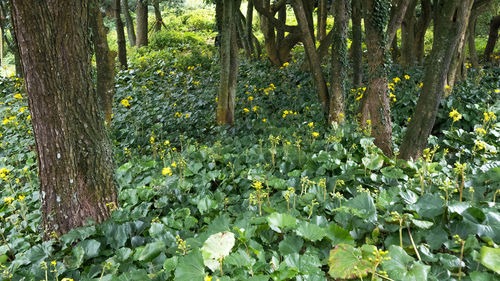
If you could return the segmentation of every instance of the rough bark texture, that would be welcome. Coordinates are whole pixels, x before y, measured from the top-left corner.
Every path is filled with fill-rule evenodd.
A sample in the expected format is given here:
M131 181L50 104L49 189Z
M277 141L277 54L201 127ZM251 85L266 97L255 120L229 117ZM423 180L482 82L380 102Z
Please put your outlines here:
M362 83L362 28L361 24L362 14L361 0L351 0L352 4L352 38L351 51L352 55L353 75L353 88L359 88Z
M326 31L327 25L327 14L328 16L327 0L319 0L318 6L317 19L317 35L318 41L319 41L323 40L327 33Z
M401 64L407 67L411 65L416 62L415 43L415 32L416 24L415 9L417 5L418 1L416 0L412 0L408 7L401 26Z
M129 44L132 47L136 45L136 37L134 25L133 20L130 14L128 0L122 0L122 11L124 15L127 31L128 36Z
M104 113L105 120L109 129L111 124L112 108L112 102L114 93L115 71L115 66L114 62L116 57L116 52L110 51L107 39L106 27L104 26L102 13L100 12L98 0L91 0L91 15L90 20L92 31L92 39L96 58L97 78L97 86L96 88L97 94L101 108Z
M137 1L136 10L136 46L138 47L147 46L148 44L148 0L139 0Z
M388 24L387 31L386 30L387 35L386 50L388 50L392 45L393 41L397 35L397 31L400 27L404 17L406 13L407 8L410 2L410 0L399 0L397 6L392 9L391 14L390 20Z
M425 53L425 35L430 24L432 17L432 5L430 0L421 0L421 9L422 11L416 22L415 33L414 53L416 54L416 58L419 65L423 64Z
M116 27L117 36L118 54L118 58L121 70L122 69L127 69L128 67L127 61L126 44L125 40L124 27L123 23L121 19L121 1L119 0L114 0L115 23Z
M328 90L324 76L321 69L321 65L314 41L313 32L310 28L309 25L304 4L302 0L294 0L292 3L293 8L298 24L302 34L302 40L309 63L314 81L318 91L319 99L322 105L325 114L329 114L329 97Z
M117 200L113 176L113 168L111 144L107 135L97 97L91 78L89 19L89 0L32 1L12 0L14 23L24 70L25 84L31 113L37 153L43 229L46 238L52 233L63 234L75 227L85 225L88 218L98 223L109 217L109 210L106 204Z
M234 121L234 111L237 82L238 70L238 55L236 22L241 0L223 0L221 33L220 56L220 65L221 63L219 90L218 96L217 119L217 124L222 125L226 124L231 125Z
M155 19L154 30L159 32L164 24L162 17L160 8L159 4L159 0L154 0L153 4L155 16Z
M437 112L442 96L451 62L461 38L465 32L466 24L470 10L472 6L472 0L457 1L451 0L443 0L438 2L436 13L437 13L435 27L434 31L435 37L431 53L426 61L426 70L421 93L414 112L400 148L400 157L404 159L416 159L421 157L423 149L427 146L428 138L434 125Z
M350 0L339 0L335 2L334 14L335 20L333 31L334 43L332 49L332 83L330 99L329 117L328 119L330 123L335 122L339 123L343 122L345 116L344 107L345 86L345 82L347 79L347 36L350 13Z
M485 48L484 55L484 59L486 62L490 62L491 60L495 45L498 39L498 33L500 26L500 15L494 17L493 18L490 23L490 28L489 35L486 47Z
M367 0L365 10L365 20L366 40L367 50L369 54L368 59L369 71L370 79L364 102L362 103L368 111L369 117L371 121L372 131L372 135L375 139L374 142L388 157L392 156L392 126L388 94L388 81L385 66L385 58L386 46L384 38L385 35L384 30L387 23L384 19L386 14L383 7L387 7L383 0ZM366 112L363 116L367 116Z

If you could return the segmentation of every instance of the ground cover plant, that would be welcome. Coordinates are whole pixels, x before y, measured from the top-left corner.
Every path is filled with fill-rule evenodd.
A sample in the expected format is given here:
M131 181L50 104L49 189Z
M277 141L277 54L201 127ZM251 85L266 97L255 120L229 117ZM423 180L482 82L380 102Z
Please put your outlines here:
M89 220L87 226L73 229L67 234L44 240L39 230L41 215L33 136L22 78L2 77L0 83L0 182L0 268L3 280L358 280L499 280L500 211L500 160L499 156L500 68L470 69L466 79L455 87L453 93L442 101L429 146L420 160L410 161L386 157L374 143L369 126L363 128L354 122L357 108L366 88L352 89L347 96L346 123L328 125L323 117L310 74L301 70L304 55L299 50L291 62L274 68L265 60L243 60L240 66L234 127L215 127L216 95L218 84L218 50L207 43L213 35L211 24L194 21L189 28L206 30L205 37L188 35L177 41L171 40L175 27L154 36L152 47L133 50L129 68L117 73L110 135L113 145L119 204L110 204L111 218L98 225ZM393 125L394 149L399 146L422 86L422 68L391 69L389 84ZM170 15L172 21L183 25L182 16Z

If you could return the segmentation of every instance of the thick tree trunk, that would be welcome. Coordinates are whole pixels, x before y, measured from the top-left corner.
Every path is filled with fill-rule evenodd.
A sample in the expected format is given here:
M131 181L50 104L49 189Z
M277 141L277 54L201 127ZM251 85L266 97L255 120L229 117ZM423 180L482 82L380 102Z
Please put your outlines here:
M231 125L234 123L234 111L237 82L238 70L238 57L236 21L238 16L241 0L223 0L222 23L221 29L220 62L221 66L218 98L217 119L217 124L222 125L226 124Z
M147 46L148 44L148 0L139 0L137 1L136 10L136 29L137 27L136 34L136 46L138 47Z
M484 59L486 62L490 62L491 60L495 45L498 39L498 33L500 26L500 15L493 17L490 23L489 37L488 38L487 44L485 48L484 55Z
M90 22L92 30L92 39L96 58L97 78L97 85L96 89L100 102L102 111L103 111L108 128L110 128L112 111L112 103L114 92L114 83L115 67L114 60L115 62L116 52L110 51L107 39L107 33L103 21L103 17L98 6L98 0L92 0Z
M347 76L347 36L350 14L350 0L339 0L335 2L334 14L335 22L333 31L334 43L332 49L332 87L329 105L330 105L329 112L329 123L335 122L339 123L343 122L345 116L344 107L344 100Z
M416 17L414 15L418 0L411 0L411 1L408 7L401 26L401 64L407 67L411 65L416 61L415 44L415 39Z
M133 20L130 14L128 0L122 0L122 11L124 15L127 31L128 36L129 44L132 47L136 45L136 37L134 25Z
M120 68L123 69L127 69L128 67L127 61L126 44L125 40L124 27L123 23L121 19L121 1L119 0L114 0L115 21L117 37L118 53L118 59L120 64Z
M100 108L97 103L98 98L91 80L90 40L89 27L90 23L89 2L84 0L34 1L12 0L13 16L24 72L25 81L37 150L43 229L46 238L53 233L58 235L66 233L72 228L85 225L90 218L99 223L109 217L110 212L105 203L117 203L117 197L113 175L112 149L104 124Z
M423 83L423 87L413 115L400 148L400 157L404 159L416 159L421 157L423 149L427 146L427 141L433 127L438 109L443 93L452 58L455 53L461 37L465 32L469 14L472 6L472 0L457 1L453 0L443 0L438 7L434 32L435 36L432 50L430 55L426 61L426 71Z
M293 0L292 3L293 8L298 24L302 34L302 39L306 53L312 73L313 78L318 91L319 99L322 105L323 110L326 116L329 112L329 97L328 90L324 76L321 69L321 65L317 51L315 45L313 35L309 26L305 9L302 0Z
M387 73L385 67L386 63L385 58L385 54L389 45L384 45L384 29L387 23L384 20L384 7L387 8L385 0L367 0L365 10L365 20L366 40L367 50L369 54L368 60L370 79L365 99L363 103L368 111L371 122L372 130L372 135L375 139L374 143L389 157L393 156L392 149L392 125L390 111L388 92L388 84ZM361 114L365 116L368 114Z
M362 27L361 23L362 15L362 9L361 4L362 0L352 0L352 42L351 47L353 70L353 88L359 88L362 83Z

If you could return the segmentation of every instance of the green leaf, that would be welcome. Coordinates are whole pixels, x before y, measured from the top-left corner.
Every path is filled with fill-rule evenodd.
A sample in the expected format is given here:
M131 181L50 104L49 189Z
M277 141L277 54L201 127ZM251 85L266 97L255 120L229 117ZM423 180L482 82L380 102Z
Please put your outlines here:
M231 254L224 260L224 264L228 264L233 265L237 267L242 267L251 268L254 263L255 263L255 259L251 258L243 249L240 249L236 252Z
M384 162L384 158L380 155L374 155L370 157L364 157L362 160L363 165L368 169L372 170L378 170L383 166Z
M85 253L85 259L93 258L98 256L99 255L99 251L101 244L101 243L93 239L89 240L85 240L81 242L76 245L78 248L78 246L82 247Z
M352 279L360 277L364 277L368 275L372 270L373 266L372 262L368 261L368 257L364 257L362 250L348 244L339 244L330 252L330 256L328 260L329 268L329 274L335 279Z
M296 234L306 239L307 240L314 242L322 239L326 236L326 232L324 228L322 228L315 224L303 221L298 224L299 225L296 230Z
M420 220L415 219L411 219L411 222L418 228L424 229L428 229L434 225L434 223L432 222Z
M198 201L197 206L198 209L202 215L209 210L217 208L217 202L213 200L208 196L204 196Z
M444 200L441 198L439 193L434 194L425 194L419 199L415 205L415 209L420 216L423 217L432 219L437 216L441 215L444 211Z
M291 235L286 235L283 240L279 243L279 250L281 255L284 256L288 254L298 253L302 248L304 241L299 237L293 234L289 234Z
M414 281L427 280L427 276L430 270L430 266L424 265L419 262L415 262L414 258L408 255L401 247L392 245L389 249L389 254L390 260L384 262L383 267L388 274L391 279L405 281Z
M484 266L500 275L500 248L492 248L484 246L481 249L480 261Z
M149 243L145 246L141 252L138 257L138 261L150 261L157 257L162 251L163 250L165 250L165 246L164 242L160 241L156 241L156 242Z
M164 261L163 268L166 272L170 272L176 268L178 264L178 256L174 256L170 258L169 258Z
M125 260L129 259L133 252L134 251L129 248L123 247L125 248L119 248L121 249L117 250L116 255L119 261L127 261Z
M354 245L354 240L348 231L337 225L333 223L331 224L330 224L326 230L326 236L331 240L333 245L342 244L349 244Z
M377 220L376 207L373 200L372 196L366 193L363 193L349 200L345 204L345 206L356 210L356 214L362 218L368 220L368 222L376 222Z
M407 179L407 177L402 170L396 167L386 167L381 169L381 173L386 177L392 179Z
M177 265L175 272L175 281L189 281L202 280L206 275L204 268L203 260L202 255L197 248L187 255L180 258Z
M82 265L84 260L85 252L83 248L79 246L77 246L72 248L72 254L68 262L68 268L73 270L78 268Z
M78 240L82 241L94 234L96 233L96 231L95 226L89 226L87 227L83 227L75 228L71 230L60 238L63 243L66 244L71 244L77 241Z
M270 228L279 233L282 233L282 229L289 228L294 228L296 225L296 218L290 215L286 214L277 213L275 212L268 216L267 219Z

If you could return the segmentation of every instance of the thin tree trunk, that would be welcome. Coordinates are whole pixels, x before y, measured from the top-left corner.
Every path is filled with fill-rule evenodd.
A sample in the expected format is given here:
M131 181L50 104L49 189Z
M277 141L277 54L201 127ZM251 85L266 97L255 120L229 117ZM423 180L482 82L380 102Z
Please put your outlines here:
M125 40L124 27L123 23L121 19L121 1L119 0L114 0L115 22L117 35L118 55L118 59L120 64L120 68L123 69L127 69L128 67L127 61L126 44Z
M122 11L124 15L127 31L128 36L129 44L132 47L136 45L136 37L134 25L133 20L130 14L128 0L122 0Z
M469 23L468 34L468 42L469 54L472 67L476 69L479 68L479 61L476 48L475 45L476 31L477 15L473 14Z
M3 38L7 44L8 48L13 53L15 61L15 75L22 78L22 66L20 58L18 45L16 35L13 28L14 25L12 16L10 18L11 22L10 26L5 19L7 18L6 16L9 12L8 7L0 0L0 6L2 17L1 26L3 30ZM8 29L11 35L12 40L8 39L5 32ZM12 15L12 6L10 12Z
M319 0L318 6L317 21L317 35L318 41L319 41L323 40L327 33L326 31L327 25L327 17L328 13L327 4L327 0Z
M407 67L411 65L416 61L415 44L415 39L416 31L415 33L416 24L415 9L417 5L418 0L411 0L411 1L408 7L401 26L401 64Z
M433 128L439 105L441 101L452 59L458 46L460 39L465 32L471 7L472 7L472 0L457 1L453 0L443 0L436 12L436 20L434 34L435 38L431 53L426 62L426 70L422 90L412 117L400 148L400 157L404 159L417 159L421 157L423 149L427 146L427 140Z
M148 0L139 0L137 1L136 10L136 29L137 27L136 34L136 46L138 47L147 46L148 44Z
M423 64L425 53L425 35L430 24L432 17L432 5L430 0L421 0L421 14L418 18L415 28L414 46L415 46L414 52L416 55L416 59L419 65Z
M488 38L487 44L485 48L484 54L484 58L485 62L491 62L492 55L495 47L495 45L498 39L498 33L500 26L500 15L493 17L490 23L489 37Z
M345 117L344 106L344 100L347 76L347 36L350 14L350 0L339 0L335 2L334 16L335 22L333 31L334 43L332 49L332 88L330 98L329 118L328 119L330 123L336 122L339 123L343 122Z
M112 101L114 93L114 81L115 70L114 63L116 55L116 52L110 51L107 39L107 33L103 21L103 17L99 9L98 0L93 0L93 5L91 5L91 13L90 22L92 30L92 39L96 58L97 78L97 88L96 86L97 95L100 100L101 108L104 113L105 119L109 129L111 124L112 106Z
M407 8L411 0L400 0L396 8L395 6L391 12L391 14L390 21L389 21L387 29L387 37L386 50L387 50L392 46L392 42L397 35L397 31L400 27L404 17L406 13ZM383 5L385 4L381 4L379 5Z
M384 29L387 23L383 21L383 15L376 11L384 5L383 0L367 0L365 10L365 20L366 40L367 50L369 54L368 59L370 78L369 85L366 94L365 100L363 103L368 111L372 129L372 135L375 139L374 142L383 152L386 156L390 157L393 155L392 150L392 125L390 111L388 92L388 81L385 66L386 68L385 53L388 45L384 45Z
M313 35L309 26L305 9L302 0L293 0L292 3L293 8L297 21L302 33L302 39L306 53L312 73L314 81L318 91L319 99L322 105L322 108L326 116L329 112L329 97L328 90L324 76L321 69L321 65L318 54L317 54L315 45Z
M61 235L73 228L86 225L89 218L98 223L108 218L111 213L106 203L117 204L117 195L114 183L112 153L111 144L105 128L100 108L97 103L98 98L92 82L91 73L89 21L90 4L87 0L75 1L60 0L50 1L32 1L12 0L13 18L23 66L26 88L32 120L37 153L43 229L45 239L53 234Z
M160 31L162 27L162 25L164 25L163 21L159 4L159 0L154 0L153 4L155 16L155 20L154 29L156 31Z
M250 48L251 56L255 58L256 56L256 46L254 46L254 42L253 37L254 37L253 32L253 13L254 7L253 0L248 0L247 10L246 17L246 22L245 33L246 39L249 43L250 44Z
M362 83L362 24L361 26L362 13L361 0L352 0L352 41L351 48L352 52L353 76L353 88L359 88Z
M217 124L222 125L226 124L231 125L234 123L234 111L237 82L238 68L238 49L236 44L237 38L236 22L240 4L240 0L223 0L222 23L221 29L220 64L221 64L219 90L218 97L217 120Z

